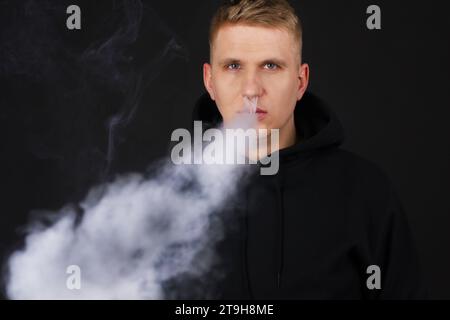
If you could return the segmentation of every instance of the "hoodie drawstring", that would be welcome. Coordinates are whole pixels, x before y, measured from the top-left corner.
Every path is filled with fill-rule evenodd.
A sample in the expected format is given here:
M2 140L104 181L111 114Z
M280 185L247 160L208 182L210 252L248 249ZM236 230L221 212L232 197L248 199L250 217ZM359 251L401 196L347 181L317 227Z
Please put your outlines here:
M247 253L248 247L248 216L249 212L248 207L249 195L248 186L245 190L246 202L244 216L244 225L242 229L241 230L243 229L243 236L242 238L244 243L243 243L242 247L244 278L244 282L247 287L247 291L250 299L254 299L251 286L251 281L249 276L248 263L248 251Z
M277 215L278 217L278 259L277 268L278 266L277 273L277 288L279 289L281 286L282 275L284 258L284 212L283 195L283 191L282 186L276 186L279 211Z

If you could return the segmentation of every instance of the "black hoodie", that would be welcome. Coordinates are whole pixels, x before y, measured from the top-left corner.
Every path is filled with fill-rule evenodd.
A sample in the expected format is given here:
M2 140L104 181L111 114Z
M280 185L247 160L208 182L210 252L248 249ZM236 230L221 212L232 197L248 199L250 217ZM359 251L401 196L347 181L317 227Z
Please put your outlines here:
M298 141L295 145L279 151L280 164L278 173L272 176L255 174L249 176L240 197L236 197L225 210L226 237L217 246L222 263L220 268L226 276L216 285L218 295L214 298L239 299L416 299L425 297L418 260L405 214L389 179L376 165L339 147L344 138L342 126L331 110L313 94L307 92L297 104L294 115ZM205 93L198 101L194 111L194 120L202 120L205 129L219 124L221 117L215 104ZM381 288L368 289L367 280L374 284L372 264L380 268Z

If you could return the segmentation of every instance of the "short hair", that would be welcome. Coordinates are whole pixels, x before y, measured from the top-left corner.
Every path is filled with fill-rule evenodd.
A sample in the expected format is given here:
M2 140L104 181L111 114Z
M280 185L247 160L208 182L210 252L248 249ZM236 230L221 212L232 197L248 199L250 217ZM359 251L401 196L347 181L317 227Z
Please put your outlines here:
M301 21L294 9L287 0L227 0L218 8L211 21L209 33L209 39L210 51L212 48L213 42L220 28L225 25L242 24L253 26L258 26L280 28L284 29L291 33L298 42L299 48L299 52L300 58L302 53L302 36L303 30Z

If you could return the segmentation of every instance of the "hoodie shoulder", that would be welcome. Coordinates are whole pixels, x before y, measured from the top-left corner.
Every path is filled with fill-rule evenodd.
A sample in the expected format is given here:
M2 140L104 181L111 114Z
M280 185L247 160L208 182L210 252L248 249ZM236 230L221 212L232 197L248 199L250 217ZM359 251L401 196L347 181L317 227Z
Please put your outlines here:
M378 186L380 189L385 190L389 189L392 183L386 171L378 164L371 160L351 151L340 148L337 148L330 151L329 155L337 165L338 169L342 170L355 178L359 186L373 187Z
M397 190L387 172L374 162L352 152L344 150L336 150L334 155L351 176L354 182L351 189L353 207L357 207L362 210L354 210L351 216L353 234L359 234L358 246L370 263L378 265L382 271L382 290L378 292L366 292L370 299L425 299L428 295L422 272L422 268L413 232L406 212Z

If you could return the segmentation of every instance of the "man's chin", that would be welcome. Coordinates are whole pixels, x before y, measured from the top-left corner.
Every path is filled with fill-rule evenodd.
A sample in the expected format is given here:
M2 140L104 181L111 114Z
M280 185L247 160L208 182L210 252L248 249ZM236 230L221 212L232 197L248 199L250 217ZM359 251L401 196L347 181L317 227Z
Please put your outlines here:
M267 134L270 135L272 127L266 123L262 121L258 121L256 124L255 129L256 129L260 131L267 131Z

